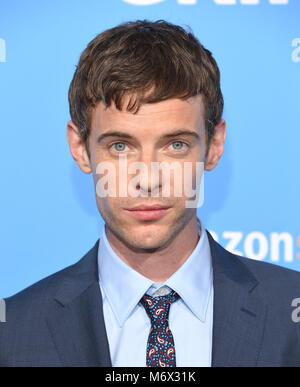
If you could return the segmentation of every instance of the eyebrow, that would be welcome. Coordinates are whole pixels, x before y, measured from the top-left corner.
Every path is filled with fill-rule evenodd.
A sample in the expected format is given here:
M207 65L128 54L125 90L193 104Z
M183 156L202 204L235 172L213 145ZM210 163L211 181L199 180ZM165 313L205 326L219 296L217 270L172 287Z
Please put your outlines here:
M170 138L182 135L192 136L199 140L200 138L199 134L197 132L185 129L178 129L173 132L161 135L159 139ZM125 132L119 131L114 131L109 131L100 135L97 140L98 144L99 143L104 139L108 137L115 137L132 139L132 140L136 139L135 137Z

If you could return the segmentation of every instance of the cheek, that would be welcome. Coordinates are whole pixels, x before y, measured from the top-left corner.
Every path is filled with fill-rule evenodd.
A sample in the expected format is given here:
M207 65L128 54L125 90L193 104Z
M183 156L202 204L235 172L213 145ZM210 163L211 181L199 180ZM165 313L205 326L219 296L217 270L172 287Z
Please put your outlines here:
M204 162L191 160L182 163L179 167L173 170L170 179L170 184L175 197L178 198L179 201L191 196L190 191L196 188L201 180L203 175L204 167ZM163 186L168 186L168 178L164 179L161 180L165 183Z
M96 199L97 203L97 206L103 218L105 219L109 218L112 222L113 219L119 219L125 216L125 213L123 209L129 207L127 198L114 198L110 197L100 198L98 195Z
M97 197L96 202L97 200L97 206L100 214L103 219L107 224L111 225L120 223L124 224L124 218L122 222L121 220L122 218L120 204L119 200L114 200L111 198L101 198Z

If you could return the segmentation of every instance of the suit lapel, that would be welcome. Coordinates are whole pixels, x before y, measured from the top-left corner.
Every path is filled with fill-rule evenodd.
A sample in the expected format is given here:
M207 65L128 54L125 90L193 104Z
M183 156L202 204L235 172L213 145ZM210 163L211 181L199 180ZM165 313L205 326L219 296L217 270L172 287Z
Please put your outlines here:
M254 291L258 286L258 282L242 261L237 259L213 240L212 236L207 231L209 240L212 258L214 283L214 308L212 366L256 366L262 344L267 308ZM52 301L51 312L47 318L47 323L63 365L68 366L94 366L111 367L111 362L108 342L103 315L102 298L98 282L98 275L97 256L99 241L95 245L84 258L70 269L67 275L62 278L56 297Z
M88 366L111 366L108 341L104 321L102 305L102 298L98 282L97 255L99 240L96 244L80 262L73 266L68 276L63 279L56 296L52 302L51 313L47 318L47 323L61 360L64 366L77 366L81 367Z
M258 286L258 282L242 261L237 259L231 254L214 241L210 234L208 233L212 257L214 284L214 301L213 334L212 366L253 366L257 365L259 355L262 342L267 310L266 306L259 297L255 295L254 289Z

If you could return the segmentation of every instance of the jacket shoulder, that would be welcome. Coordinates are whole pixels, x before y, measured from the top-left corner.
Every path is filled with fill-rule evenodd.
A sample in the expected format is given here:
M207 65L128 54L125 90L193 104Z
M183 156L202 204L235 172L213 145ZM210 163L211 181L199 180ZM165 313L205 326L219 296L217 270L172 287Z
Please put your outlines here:
M48 317L53 315L61 305L61 296L70 297L77 297L83 287L88 285L93 282L97 275L97 244L82 258L77 262L39 281L18 293L10 297L4 299L6 306L6 322L0 324L0 366L12 366L19 365L23 366L32 365L46 364L55 366L61 364L48 326Z
M33 284L13 295L4 299L7 304L9 305L21 303L22 304L27 301L29 301L33 299L37 300L39 298L44 298L48 293L50 297L54 293L56 288L56 284L60 282L69 275L71 274L76 263L67 267L44 278Z
M260 261L252 259L245 257L237 256L235 255L236 259L240 260L247 266L260 282L271 283L275 285L279 283L275 281L285 281L287 285L290 283L290 286L297 286L300 290L300 273L299 271L284 267L280 265L268 262Z
M262 291L265 295L271 297L275 295L282 296L294 297L295 298L300 297L300 272L295 270L272 263L255 260L247 257L236 255L223 248L223 247L215 241L217 250L231 262L229 263L238 267L243 267L254 276L259 284Z
M61 270L50 275L33 284L12 296L8 297L4 299L7 306L7 312L17 309L18 310L26 308L28 311L28 304L32 304L35 308L41 307L46 304L47 299L51 299L55 296L58 286L64 281L75 276L84 275L94 270L94 257L98 244L98 240L96 243L83 257L73 264L66 267Z

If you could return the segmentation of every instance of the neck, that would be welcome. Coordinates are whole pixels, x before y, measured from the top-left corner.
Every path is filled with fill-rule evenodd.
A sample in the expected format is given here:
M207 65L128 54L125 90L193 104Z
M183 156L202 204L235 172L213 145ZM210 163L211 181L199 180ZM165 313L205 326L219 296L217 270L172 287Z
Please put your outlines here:
M158 250L150 252L146 250L137 252L132 249L117 237L111 230L107 228L107 238L112 248L121 259L136 271L154 282L164 282L183 265L197 245L199 238L197 219L195 215L168 245Z

